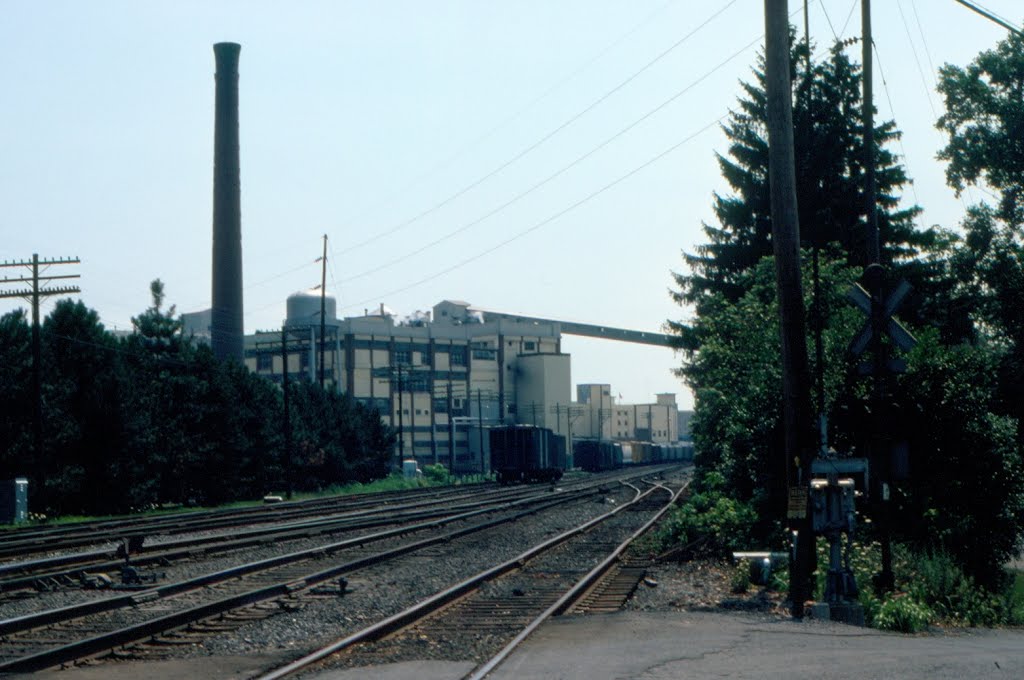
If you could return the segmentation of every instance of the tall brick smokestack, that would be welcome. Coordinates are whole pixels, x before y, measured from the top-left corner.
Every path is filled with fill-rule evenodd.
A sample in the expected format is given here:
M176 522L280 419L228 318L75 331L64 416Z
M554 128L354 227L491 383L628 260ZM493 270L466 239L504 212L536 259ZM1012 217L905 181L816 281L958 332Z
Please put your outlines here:
M243 312L240 195L239 127L238 106L238 63L241 46L235 43L218 43L213 46L216 64L213 212L211 343L215 356L221 359L234 358L239 364L243 363Z

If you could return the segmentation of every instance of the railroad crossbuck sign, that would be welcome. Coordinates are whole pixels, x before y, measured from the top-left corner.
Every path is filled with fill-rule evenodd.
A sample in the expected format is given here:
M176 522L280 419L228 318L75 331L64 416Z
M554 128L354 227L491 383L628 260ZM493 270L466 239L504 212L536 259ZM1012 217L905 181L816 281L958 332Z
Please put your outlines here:
M882 315L884 320L884 330L896 346L905 351L909 351L918 343L910 332L892 316L912 287L905 281L901 281L883 301ZM861 330L850 344L850 350L855 357L861 355L868 346L873 338L873 330L871 320L871 296L860 284L855 284L847 291L847 296L868 318ZM906 369L903 361L895 361L889 368L895 372L901 372Z

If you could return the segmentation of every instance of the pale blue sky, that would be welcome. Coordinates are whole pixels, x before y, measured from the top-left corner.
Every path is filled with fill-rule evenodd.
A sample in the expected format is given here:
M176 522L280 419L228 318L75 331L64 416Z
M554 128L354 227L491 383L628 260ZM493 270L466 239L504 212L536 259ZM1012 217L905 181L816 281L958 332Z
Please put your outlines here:
M645 330L690 314L670 301L671 271L682 268L680 253L703 241L699 223L711 219L711 192L724 189L713 155L727 147L715 123L735 104L739 79L748 79L763 29L762 0L592 0L300 2L0 0L0 234L0 260L78 255L83 300L112 328L125 328L149 303L148 282L158 276L180 312L209 306L214 72L213 42L241 42L240 75L243 245L246 331L280 327L286 295L319 283L320 236L329 234L332 266L327 282L344 316L384 303L403 316L447 298L463 299L483 308ZM932 125L942 109L933 70L946 61L963 65L1006 33L951 0L875 0L873 18L882 76L875 88L880 118L896 117L916 193L906 197L925 207L922 223L955 226L963 212L933 155L944 141ZM566 337L563 348L573 355L573 382L610 382L625 401L650 401L656 392L677 392L684 407L693 400L669 370L680 362L669 350ZM859 34L859 0L816 0L811 3L811 33L822 50L834 40L825 13L841 38ZM1019 23L1024 12L1016 0L987 0L982 4ZM542 144L468 191L463 191L557 130ZM677 148L629 177L621 178L684 140ZM801 27L800 2L788 3ZM0 300L0 314L21 303Z

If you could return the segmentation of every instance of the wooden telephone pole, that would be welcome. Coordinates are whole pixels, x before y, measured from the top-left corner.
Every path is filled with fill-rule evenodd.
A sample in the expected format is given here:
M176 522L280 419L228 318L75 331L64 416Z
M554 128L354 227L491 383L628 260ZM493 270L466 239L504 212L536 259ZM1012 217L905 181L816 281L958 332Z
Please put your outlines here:
M788 0L765 0L766 43L765 47L767 110L772 233L780 314L784 446L785 452L784 476L789 498L787 513L795 540L795 553L790 572L791 614L802 618L804 601L810 597L814 558L814 541L807 506L811 459L814 453L810 392L810 373L808 364L800 264L800 245L796 190L790 71Z
M3 277L0 284L27 283L31 284L31 288L0 293L0 299L23 298L30 302L32 310L32 371L33 409L33 444L35 459L39 460L42 453L42 408L41 385L41 354L39 308L41 298L59 295L80 293L78 286L45 287L48 281L79 278L79 274L40 276L40 268L56 265L81 264L77 257L40 260L38 254L33 254L31 260L4 262L0 264L0 268L22 267L29 268L31 275L14 278Z

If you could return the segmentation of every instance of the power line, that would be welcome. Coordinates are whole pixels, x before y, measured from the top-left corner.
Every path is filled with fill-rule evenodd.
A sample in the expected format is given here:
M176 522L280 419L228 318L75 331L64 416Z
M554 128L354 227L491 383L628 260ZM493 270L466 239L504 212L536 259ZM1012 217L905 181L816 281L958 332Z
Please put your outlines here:
M346 305L346 308L357 307L373 302L378 299L409 290L451 272L475 261L545 226L636 174L647 167L655 163L714 126L720 123L727 116L722 116L633 169L558 212L490 248L482 251L471 257L465 259L450 267L403 287L389 291L377 297Z
M953 0L956 2L997 24L1005 28L1018 35L1024 35L1021 30L1006 19L983 7L976 3L965 0Z
M929 71L932 75L933 82L935 82L935 76L937 72L934 65L930 52L927 39L916 8L916 0L910 0L912 10L928 63Z
M920 201L916 191L916 186L909 165L909 159L903 142L902 135L897 135L897 143L899 144L903 159L903 163L906 167L911 191L914 197L914 201L916 206L920 207ZM897 118L890 94L885 74L877 44L873 45L875 57L878 63L879 71L883 85L883 89L885 93L893 119ZM917 216L919 228L924 230L924 226L921 220L921 215L919 212Z
M465 144L458 150L444 159L436 163L399 189L377 202L343 224L340 228L344 229L368 212L392 201L426 178L433 176L436 172L446 167L469 151L512 123L532 108L571 81L627 39L677 1L669 0L649 14L642 20L602 49L565 77L559 80L515 112L492 127L486 132ZM350 248L353 249L360 246L356 245Z
M541 146L562 131L607 100L684 43L732 6L738 0L730 0L707 19L618 84L536 141L494 169L442 200L412 217L378 234L339 251L334 251L334 255L347 253L379 240L409 226L436 211L477 187Z
M925 93L934 120L938 120L938 115L931 96L931 91L924 73L918 54L911 35L910 28L905 16L901 0L895 0L907 38L908 42L910 46Z
M763 36L759 36L753 40L689 84L631 123L558 170L490 211L429 243L406 254L344 279L342 283L353 281L401 263L475 226L512 205L552 181L610 144L691 90L727 64L758 43Z
M840 33L840 37L844 36L848 27L858 3L861 0L852 0L851 7L849 11Z
M733 5L738 0L729 0L723 6L689 33L681 38L623 81L533 144L495 169L430 208L382 233L343 249L334 251L330 254L335 256L347 253L374 242L407 227L439 209L479 185L539 147L621 89L685 42ZM545 92L519 112L497 126L471 145L475 144L506 125L573 77L620 43L675 0L671 0L660 8L651 13L647 18L603 50L575 72ZM307 262L253 284L245 286L244 291L271 282L296 272L315 263ZM279 303L275 302L257 308L251 311L261 311ZM365 272L359 275L342 280L343 283L371 272ZM463 152L459 152L441 164L445 165ZM207 306L206 302L191 307Z

